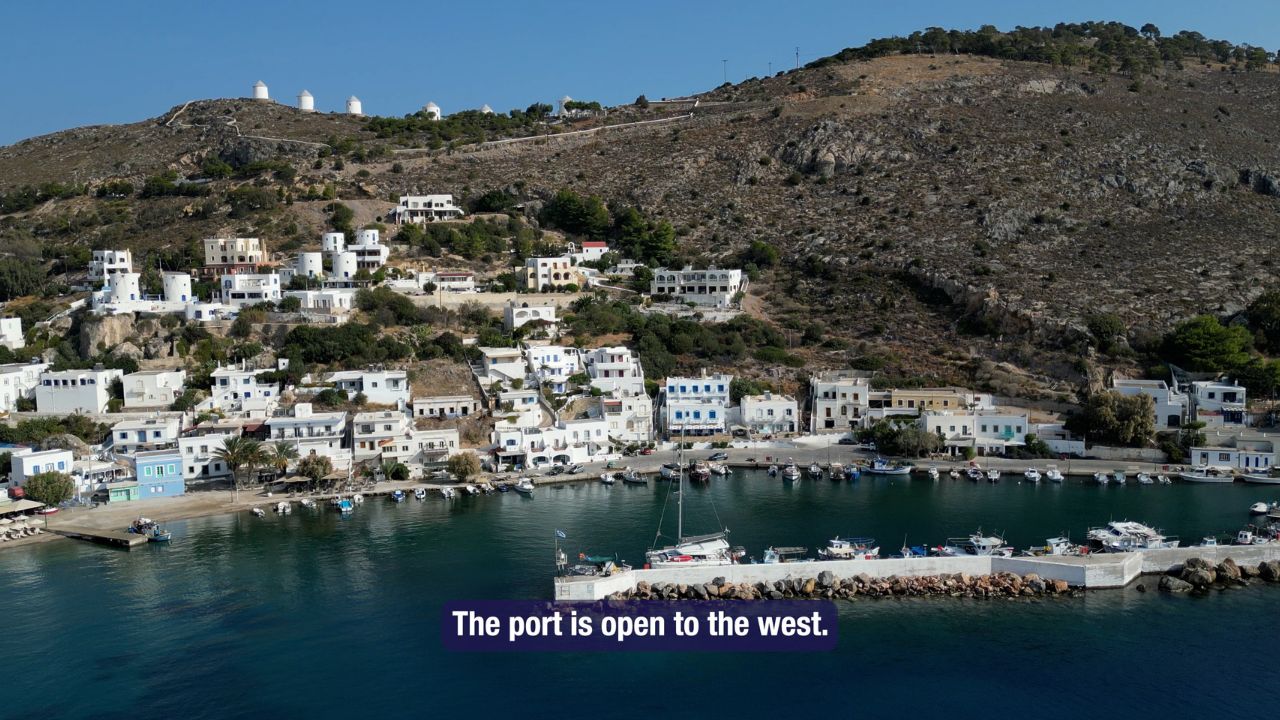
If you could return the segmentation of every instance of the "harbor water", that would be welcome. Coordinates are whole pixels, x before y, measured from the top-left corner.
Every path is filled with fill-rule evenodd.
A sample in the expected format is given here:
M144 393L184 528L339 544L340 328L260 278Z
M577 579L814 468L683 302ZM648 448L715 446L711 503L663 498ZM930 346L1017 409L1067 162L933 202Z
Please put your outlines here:
M1197 597L1141 593L1135 588L1029 601L871 600L842 603L839 649L822 655L492 655L444 653L439 638L439 611L444 600L551 597L554 529L565 530L569 555L618 553L625 561L640 562L661 517L674 534L675 508L667 482L644 487L593 483L539 488L533 498L511 493L396 503L372 497L346 518L324 508L256 518L246 513L170 523L174 541L127 552L65 540L0 553L0 611L7 621L0 645L8 664L4 717L111 718L147 715L181 718L316 717L421 717L429 715L624 718L722 713L751 718L803 712L845 717L961 717L1051 709L1054 716L1140 712L1243 714L1259 708L1254 693L1280 683L1277 664L1250 659L1280 599L1280 588L1260 585ZM1280 490L1239 485L1095 486L1075 477L1063 485L1022 483L1009 474L998 484L918 479L807 480L787 485L760 472L741 472L686 490L685 530L711 532L721 524L756 558L767 545L802 545L814 550L834 535L872 535L889 555L903 543L933 544L983 528L1022 548L1062 533L1081 540L1087 527L1115 519L1141 520L1190 541L1244 527L1250 503L1280 499Z

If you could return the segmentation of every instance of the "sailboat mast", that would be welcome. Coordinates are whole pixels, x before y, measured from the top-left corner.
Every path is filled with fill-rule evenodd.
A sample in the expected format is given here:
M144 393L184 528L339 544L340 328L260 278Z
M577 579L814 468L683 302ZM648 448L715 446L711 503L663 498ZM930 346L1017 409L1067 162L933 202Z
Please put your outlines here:
M684 425L682 422L680 445L677 455L678 475L678 484L677 488L678 504L678 521L677 544L683 543L683 482L685 470L683 460L684 430Z

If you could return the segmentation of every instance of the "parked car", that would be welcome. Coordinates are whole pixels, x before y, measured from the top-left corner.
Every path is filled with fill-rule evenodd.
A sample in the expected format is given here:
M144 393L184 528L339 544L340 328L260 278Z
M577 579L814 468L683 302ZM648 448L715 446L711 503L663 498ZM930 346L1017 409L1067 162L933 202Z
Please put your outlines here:
M855 443L854 438L846 436L841 438L837 441L839 445L854 445Z
M546 472L547 476L555 476L560 474L564 472L565 468L559 465L556 465Z
M709 456L708 460L713 462L724 461L728 459L728 453L720 451L722 452L716 452Z
M655 452L653 448L646 447L640 450L640 455L651 455Z

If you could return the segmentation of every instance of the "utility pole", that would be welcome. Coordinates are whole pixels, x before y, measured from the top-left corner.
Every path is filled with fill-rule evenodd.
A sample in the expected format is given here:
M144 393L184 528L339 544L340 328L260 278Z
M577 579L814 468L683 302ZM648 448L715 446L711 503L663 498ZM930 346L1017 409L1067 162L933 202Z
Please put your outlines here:
M768 63L768 72L766 77L771 77L772 75L772 64L770 60Z
M722 70L723 82L727 84L727 59L722 59Z
M798 71L800 66L799 61L799 50L800 50L799 46L795 46L795 66Z

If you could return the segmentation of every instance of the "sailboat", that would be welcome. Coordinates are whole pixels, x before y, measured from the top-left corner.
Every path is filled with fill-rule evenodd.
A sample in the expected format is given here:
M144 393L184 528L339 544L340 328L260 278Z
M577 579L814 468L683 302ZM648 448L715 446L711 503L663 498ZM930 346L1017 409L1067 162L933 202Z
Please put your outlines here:
M677 464L680 468L676 477L677 487L677 533L675 545L653 548L646 553L646 567L715 566L733 564L746 553L744 549L730 546L728 540L728 529L715 533L693 536L685 536L683 529L683 507L685 466L682 460Z

